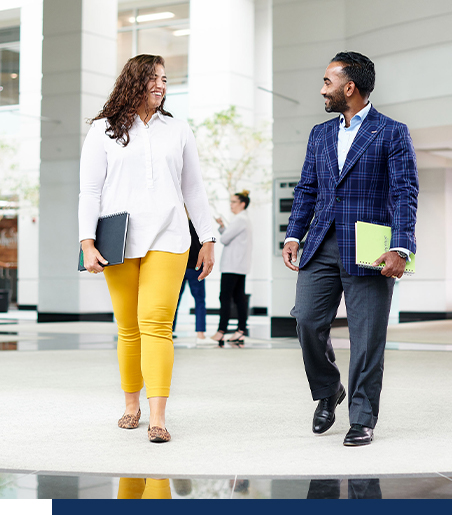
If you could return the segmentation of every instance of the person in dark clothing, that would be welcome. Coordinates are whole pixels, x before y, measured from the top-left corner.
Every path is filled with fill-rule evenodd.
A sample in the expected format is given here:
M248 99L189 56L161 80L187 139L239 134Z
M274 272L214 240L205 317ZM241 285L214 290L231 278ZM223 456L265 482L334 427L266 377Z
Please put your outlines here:
M191 243L186 271L182 283L181 287L173 324L173 334L176 328L178 308L187 282L188 282L191 294L195 301L195 329L197 333L197 338L201 339L205 339L206 323L205 281L198 281L199 276L202 272L202 266L197 271L196 266L201 245L198 236L190 219L189 226L191 237Z

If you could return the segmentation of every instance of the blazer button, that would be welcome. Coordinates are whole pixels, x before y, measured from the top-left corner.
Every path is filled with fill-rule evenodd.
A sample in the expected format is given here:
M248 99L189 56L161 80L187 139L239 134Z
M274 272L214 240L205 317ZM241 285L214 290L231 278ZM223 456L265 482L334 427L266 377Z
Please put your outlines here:
M339 202L341 202L341 198L340 197L336 197L336 201Z

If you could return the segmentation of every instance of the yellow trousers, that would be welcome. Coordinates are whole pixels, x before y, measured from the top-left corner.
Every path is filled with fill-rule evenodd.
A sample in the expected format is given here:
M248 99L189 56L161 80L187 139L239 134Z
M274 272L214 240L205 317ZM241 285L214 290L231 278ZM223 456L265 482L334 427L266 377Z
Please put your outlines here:
M172 325L181 285L185 272L189 251L183 254L177 254L150 250L143 258L125 259L123 264L104 268L104 272L112 301L114 313L118 326L118 345L117 349L122 390L129 393L140 391L145 383L147 397L169 397L174 357L172 337Z

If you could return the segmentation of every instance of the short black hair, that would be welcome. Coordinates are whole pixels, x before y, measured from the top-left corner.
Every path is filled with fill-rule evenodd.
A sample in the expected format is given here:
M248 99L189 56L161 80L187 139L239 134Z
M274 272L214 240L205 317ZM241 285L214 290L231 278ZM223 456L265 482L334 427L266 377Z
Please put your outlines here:
M362 97L368 97L373 90L375 85L375 69L374 64L368 57L356 52L339 52L332 58L330 62L339 62L344 64L343 72L348 79L354 82Z

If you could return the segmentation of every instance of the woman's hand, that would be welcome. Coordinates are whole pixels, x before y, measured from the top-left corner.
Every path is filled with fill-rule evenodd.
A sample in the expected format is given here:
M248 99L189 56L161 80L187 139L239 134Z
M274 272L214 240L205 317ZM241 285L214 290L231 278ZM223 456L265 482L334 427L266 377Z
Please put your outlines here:
M90 240L83 240L81 243L83 252L84 260L84 267L91 273L103 273L103 266L100 264L107 265L108 263L94 246L94 240L88 239Z
M203 270L198 279L198 282L202 280L210 274L213 268L215 260L214 257L214 242L205 242L202 246L199 252L196 267L195 269L198 270L203 266Z

